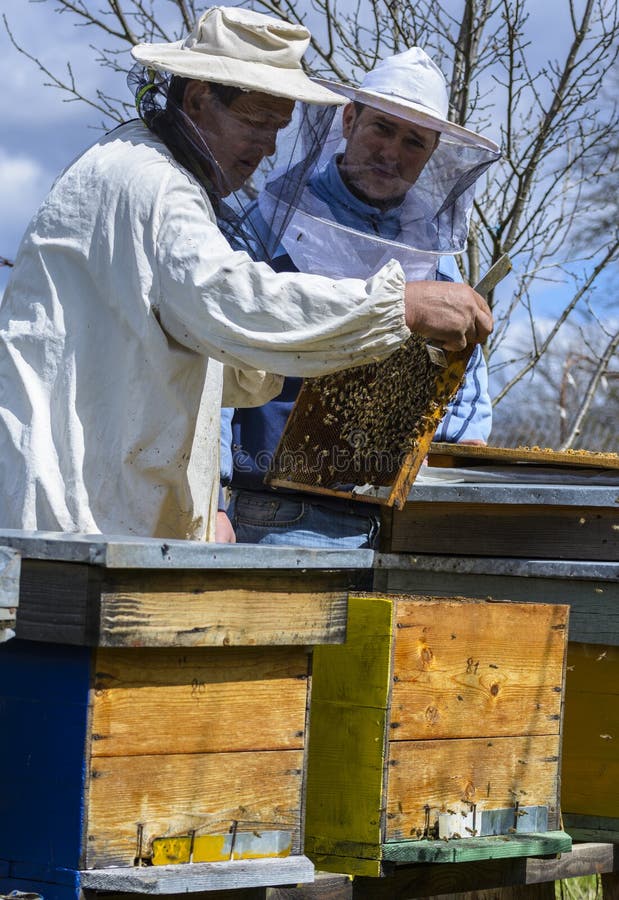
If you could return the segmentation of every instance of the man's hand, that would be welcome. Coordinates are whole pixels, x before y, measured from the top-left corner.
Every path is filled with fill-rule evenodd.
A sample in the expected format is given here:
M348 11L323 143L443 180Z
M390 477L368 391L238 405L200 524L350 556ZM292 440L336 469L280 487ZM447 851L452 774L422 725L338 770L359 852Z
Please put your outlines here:
M215 533L215 543L236 543L236 538L234 530L229 518L224 510L218 510L217 515Z
M484 341L493 329L492 313L485 300L468 285L443 281L407 282L405 289L405 308L406 324L412 331L440 344L444 350L461 350L470 345Z

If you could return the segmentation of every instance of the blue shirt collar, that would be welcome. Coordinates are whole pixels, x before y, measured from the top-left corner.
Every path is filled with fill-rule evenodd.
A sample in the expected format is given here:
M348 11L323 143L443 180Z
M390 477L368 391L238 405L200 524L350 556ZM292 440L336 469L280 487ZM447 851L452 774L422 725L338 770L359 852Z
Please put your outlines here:
M401 205L385 211L366 203L351 193L343 181L338 168L336 156L333 156L325 167L314 174L309 181L309 188L312 193L328 205L336 222L356 229L365 233L376 234L383 238L392 239L396 238L400 231Z

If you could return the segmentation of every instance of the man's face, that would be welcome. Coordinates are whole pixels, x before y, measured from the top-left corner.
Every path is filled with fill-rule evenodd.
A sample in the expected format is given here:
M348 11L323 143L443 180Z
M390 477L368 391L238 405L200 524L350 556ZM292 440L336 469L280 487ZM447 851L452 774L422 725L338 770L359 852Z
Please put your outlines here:
M358 112L352 102L343 109L343 131L348 143L338 167L343 180L355 194L372 205L385 209L397 204L415 182L431 156L438 142L438 133L432 130L365 106Z
M238 189L254 172L264 157L275 153L277 132L289 124L294 106L294 101L257 92L245 92L239 96L227 107L216 96L205 82L191 81L186 88L182 107L203 135L208 148L219 165L223 178L223 195Z

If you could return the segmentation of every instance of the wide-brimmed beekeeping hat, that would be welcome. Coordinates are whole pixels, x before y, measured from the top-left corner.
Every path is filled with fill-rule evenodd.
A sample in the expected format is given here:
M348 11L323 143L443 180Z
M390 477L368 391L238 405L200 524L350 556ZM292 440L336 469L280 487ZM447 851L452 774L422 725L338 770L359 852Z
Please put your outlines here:
M383 112L439 132L463 143L485 146L490 150L498 150L497 145L490 139L449 121L448 117L449 103L447 84L442 72L424 50L418 47L414 47L380 61L375 68L366 74L358 87L321 79L316 80L318 84L359 103L370 106Z
M214 6L205 11L189 36L182 40L170 43L145 43L136 45L131 52L133 57L144 66L195 80L208 81L313 104L339 105L345 102L342 96L311 80L302 69L301 60L312 36L306 28L243 8Z

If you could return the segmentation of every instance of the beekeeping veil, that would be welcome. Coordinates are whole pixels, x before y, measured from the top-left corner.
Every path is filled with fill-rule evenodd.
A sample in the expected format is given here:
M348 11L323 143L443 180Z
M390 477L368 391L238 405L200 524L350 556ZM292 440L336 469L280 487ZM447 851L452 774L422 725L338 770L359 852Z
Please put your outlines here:
M397 183L404 186L388 205L357 189L363 181L362 163L357 162L357 174L362 174L356 185L347 180L347 145L354 140L350 132L345 139L342 113L338 110L316 167L300 197L290 197L290 205L295 207L282 231L281 253L287 252L299 270L339 277L367 277L391 258L399 259L408 281L434 277L440 254L454 255L465 250L476 181L501 154L493 141L448 121L448 97L445 79L438 68L422 49L415 47L380 62L364 79L359 88L323 81L317 82L354 102L355 116L362 116L366 109L387 133L395 123L398 140L407 141L417 125L439 136L436 146L414 183L398 177ZM284 199L289 187L284 172L273 174L260 197L260 210L265 220L277 223L284 215ZM388 168L398 173L392 150L389 163L377 149L366 158L365 164L375 180Z
M138 113L148 127L162 138L177 160L197 177L210 195L221 228L236 249L245 249L258 259L267 258L266 242L278 243L327 135L336 106L346 102L342 96L308 78L300 63L311 37L307 29L245 9L230 7L212 7L205 12L188 38L171 43L138 44L131 52L137 63L129 74L129 82L135 94ZM247 217L247 210L276 162L286 184L286 208L274 210L278 231L263 227L257 230ZM193 116L187 106L188 86L205 81L212 116ZM277 155L267 161L275 146L277 136ZM290 125L280 126L290 118ZM281 115L282 104L287 115Z

